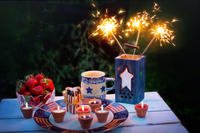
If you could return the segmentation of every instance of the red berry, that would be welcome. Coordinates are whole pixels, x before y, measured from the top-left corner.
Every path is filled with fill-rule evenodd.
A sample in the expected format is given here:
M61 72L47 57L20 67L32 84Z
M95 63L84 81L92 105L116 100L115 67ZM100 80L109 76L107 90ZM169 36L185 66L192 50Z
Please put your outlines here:
M35 78L39 83L41 79L42 80L44 77L45 76L41 73L40 73L36 75Z
M31 100L31 104L35 106L37 106L41 101L40 97L36 96L38 97L32 97Z
M24 94L22 93L26 92L26 87L23 85L19 90L19 92L18 90L19 94Z
M37 86L30 89L30 90L33 95L42 95L44 91L43 87L39 85Z
M29 89L35 87L38 83L38 81L32 77L28 79L25 83L25 84Z
M23 95L28 96L32 95L31 94L31 92L25 91L23 94Z
M52 80L48 78L45 78L40 81L40 85L44 87L44 89L48 90L49 91L53 91L55 87L54 88L54 84Z

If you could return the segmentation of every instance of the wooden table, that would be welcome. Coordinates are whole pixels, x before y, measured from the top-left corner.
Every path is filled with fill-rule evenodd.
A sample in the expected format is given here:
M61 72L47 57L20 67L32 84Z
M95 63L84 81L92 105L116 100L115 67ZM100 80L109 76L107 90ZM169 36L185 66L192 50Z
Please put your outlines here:
M120 133L122 132L127 133L125 132L134 133L148 133L154 133L158 132L167 133L188 133L187 129L183 126L178 118L160 96L157 92L146 92L145 95L144 103L146 103L149 105L149 109L145 118L138 118L136 115L135 110L133 105L121 103L121 104L125 106L129 112L129 116L127 120L119 127L109 132ZM9 132L49 132L48 130L44 129L37 125L33 119L24 119L21 112L19 108L19 105L16 99L3 99L0 103L0 132L4 132L2 133ZM114 102L114 94L109 94L111 95L107 95L107 99L113 100ZM55 100L63 99L63 97L61 96L57 96Z

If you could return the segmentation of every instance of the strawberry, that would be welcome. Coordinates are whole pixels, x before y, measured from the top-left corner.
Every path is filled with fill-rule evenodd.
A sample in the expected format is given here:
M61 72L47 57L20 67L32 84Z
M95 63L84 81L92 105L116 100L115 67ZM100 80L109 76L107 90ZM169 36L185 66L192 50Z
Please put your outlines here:
M55 87L54 88L54 84L52 80L48 78L45 78L40 81L40 85L44 87L44 89L48 90L49 91L53 91Z
M31 104L35 106L37 106L41 101L40 97L31 97Z
M26 86L30 89L34 87L38 84L38 81L34 78L33 77L29 78L25 83L25 87Z
M18 93L20 94L24 94L25 91L26 93L26 88L23 84L22 86L19 90Z
M37 86L30 89L30 90L33 95L39 95L43 94L44 90L42 86L40 85Z
M41 79L42 80L44 78L44 74L40 73L36 75L35 78L39 83Z
M32 95L31 94L31 92L25 91L23 94L23 95L28 96Z

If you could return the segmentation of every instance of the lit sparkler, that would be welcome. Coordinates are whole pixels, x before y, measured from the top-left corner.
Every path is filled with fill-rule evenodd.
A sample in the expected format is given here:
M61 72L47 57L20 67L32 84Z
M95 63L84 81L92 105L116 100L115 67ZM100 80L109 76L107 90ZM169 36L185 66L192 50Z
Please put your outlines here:
M156 40L158 40L160 42L160 46L162 46L162 43L168 43L173 45L174 46L176 45L172 42L175 36L172 34L174 33L172 29L171 31L166 24L170 22L166 22L164 23L160 23L155 25L150 29L151 33L153 36L153 37L142 53L143 56L144 54L148 49L152 43Z
M122 37L119 33L119 29L120 27L123 23L123 19L119 20L116 19L116 16L108 17L108 11L106 8L104 16L99 10L97 10L96 4L92 4L92 7L96 9L96 11L92 12L91 16L96 20L91 22L95 25L96 29L90 36L102 36L100 37L109 41L108 43L112 45L115 41L118 44L122 52L125 53L125 51L117 38L118 37L122 39ZM141 32L145 30L146 28L150 27L156 19L156 13L160 11L160 8L158 4L154 3L153 9L151 13L154 13L150 15L147 11L139 12L134 16L130 18L128 22L126 23L127 27L126 29L121 32L124 32L126 37L128 37L130 33L137 32L137 35L135 43L131 46L131 44L127 44L125 45L134 49L133 55L136 51L136 47L138 50L138 43L140 36ZM172 42L174 38L173 31L168 28L169 24L171 24L177 21L179 21L175 18L170 21L169 21L162 23L154 24L150 30L150 32L153 36L153 37L148 44L142 53L142 55L145 54L145 53L155 40L160 42L161 47L163 43L167 43L171 44L175 46L173 42ZM121 8L118 12L118 16L122 14L126 11L122 9Z
M152 20L148 12L144 11L142 12L137 13L137 15L133 17L131 17L129 21L126 24L128 28L124 31L126 31L125 35L128 35L127 31L128 32L132 32L137 31L137 37L135 43L135 44L137 47L140 35L141 30L142 30L149 26ZM133 54L135 54L136 50L135 48Z
M102 36L102 38L105 38L111 42L109 43L113 43L114 41L115 40L119 46L123 53L125 53L125 51L119 41L115 35L116 33L117 35L117 29L119 28L120 24L115 17L114 15L113 17L111 17L101 18L98 25L97 26L96 30L90 35L94 36L98 36L96 35Z

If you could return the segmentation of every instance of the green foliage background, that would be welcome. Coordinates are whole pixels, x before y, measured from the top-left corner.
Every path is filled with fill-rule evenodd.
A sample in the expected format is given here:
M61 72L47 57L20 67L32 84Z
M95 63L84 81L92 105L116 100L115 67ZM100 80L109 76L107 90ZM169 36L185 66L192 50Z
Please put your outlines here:
M15 83L18 79L22 79L26 74L42 72L54 80L56 87L57 94L60 95L65 86L75 86L79 85L81 72L94 69L104 71L108 74L106 75L114 77L114 58L119 54L119 50L117 46L110 46L104 42L97 42L88 39L88 31L90 20L88 16L90 3L87 0L82 6L80 1L69 1L67 2L24 2L2 3L0 9L2 21L0 22L1 36L1 66L1 85L5 87L2 88L2 96L9 97L15 97L14 89L15 87ZM165 50L159 48L159 46L152 50L153 52L147 56L147 91L151 90L155 91L159 88L166 89L168 84L162 84L161 82L166 80L161 80L159 77L158 71L151 70L151 68L159 69L158 62L155 62L157 55L161 56L170 53L168 56L173 56L173 51L170 47L166 47ZM64 10L72 7L77 8L79 7L83 8L74 13L72 9ZM85 9L87 9L82 16L78 13ZM99 2L101 6L107 2ZM168 79L167 82L174 82ZM80 18L76 19L77 14ZM134 11L130 11L130 14ZM133 36L132 40L134 40ZM172 68L172 64L170 64Z
M105 71L108 75L113 76L113 65L114 59L110 62L106 55L107 55L101 48L97 49L88 39L88 25L89 21L82 21L74 23L70 22L57 20L56 18L68 17L61 14L55 18L54 18L58 10L59 5L49 4L48 5L41 3L37 7L37 3L28 3L7 3L5 7L1 7L1 12L5 13L0 17L4 18L1 25L2 35L3 37L1 41L3 42L1 55L2 67L1 84L4 86L3 91L5 97L15 97L15 82L19 79L30 73L36 73L41 72L53 79L56 87L57 94L61 94L61 91L67 86L75 86L79 85L81 72L94 69Z

